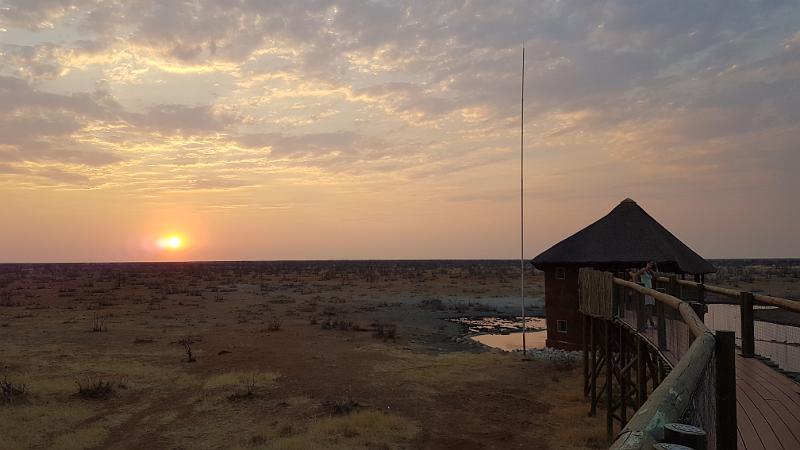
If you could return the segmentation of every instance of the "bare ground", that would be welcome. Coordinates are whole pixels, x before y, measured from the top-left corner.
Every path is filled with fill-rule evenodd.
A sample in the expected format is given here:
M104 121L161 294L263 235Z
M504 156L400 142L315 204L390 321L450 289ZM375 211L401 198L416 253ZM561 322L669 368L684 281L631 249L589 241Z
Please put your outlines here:
M0 375L13 384L25 386L27 393L0 404L0 448L216 449L393 448L465 449L536 448L544 449L601 448L605 443L603 420L587 417L579 367L536 360L527 361L514 354L493 352L461 338L463 330L442 318L516 314L516 265L497 262L355 263L256 263L22 266L0 266ZM111 393L98 392L97 398L77 395L78 386L108 381ZM532 274L527 282L533 306L541 301L542 279ZM189 363L186 342L195 361Z

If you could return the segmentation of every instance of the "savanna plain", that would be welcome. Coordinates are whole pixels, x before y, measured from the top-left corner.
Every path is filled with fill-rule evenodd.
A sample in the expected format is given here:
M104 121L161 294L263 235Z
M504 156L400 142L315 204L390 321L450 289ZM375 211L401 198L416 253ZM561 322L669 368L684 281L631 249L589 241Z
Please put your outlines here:
M493 350L467 338L465 327L452 319L467 317L516 317L519 313L519 263L504 261L361 262L266 262L0 265L0 447L4 449L221 449L381 449L404 448L453 449L531 448L544 449L601 448L606 444L603 417L588 418L579 362L553 361ZM528 268L526 282L530 312L542 314L543 276Z

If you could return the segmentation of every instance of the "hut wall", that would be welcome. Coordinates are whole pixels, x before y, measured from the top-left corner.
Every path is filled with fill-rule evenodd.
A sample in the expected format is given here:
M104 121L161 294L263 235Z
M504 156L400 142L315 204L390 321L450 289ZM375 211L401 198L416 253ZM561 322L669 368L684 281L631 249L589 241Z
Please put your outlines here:
M580 350L582 346L582 320L579 310L578 283L578 266L553 266L545 268L545 307L547 327L547 337L546 346L566 350ZM556 278L559 267L564 267L564 279ZM559 321L564 321L566 325L566 333L559 329Z

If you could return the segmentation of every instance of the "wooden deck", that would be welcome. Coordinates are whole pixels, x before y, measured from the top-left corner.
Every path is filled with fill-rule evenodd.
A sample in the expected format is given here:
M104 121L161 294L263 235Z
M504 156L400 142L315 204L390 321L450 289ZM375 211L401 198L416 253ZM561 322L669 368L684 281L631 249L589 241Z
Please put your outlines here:
M738 448L750 450L800 450L800 385L773 370L758 359L744 358L737 355L736 362L738 441Z

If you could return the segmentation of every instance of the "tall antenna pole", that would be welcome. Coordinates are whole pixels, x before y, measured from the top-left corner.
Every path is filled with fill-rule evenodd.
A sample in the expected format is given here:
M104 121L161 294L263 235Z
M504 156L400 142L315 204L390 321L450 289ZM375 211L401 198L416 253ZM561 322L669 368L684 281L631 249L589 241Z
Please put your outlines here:
M525 47L523 41L522 52L521 92L520 125L520 290L522 318L522 334L523 356L526 356L526 319L524 289L524 203L523 199L524 191L524 154L523 150L524 138L524 93L525 71Z

